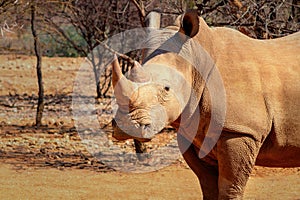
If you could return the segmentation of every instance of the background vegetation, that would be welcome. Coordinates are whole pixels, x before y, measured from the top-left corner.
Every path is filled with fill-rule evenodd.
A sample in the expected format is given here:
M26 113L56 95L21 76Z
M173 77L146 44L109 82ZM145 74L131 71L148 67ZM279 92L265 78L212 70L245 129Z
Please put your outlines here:
M42 1L16 0L0 0L0 54L16 54L37 55L37 69L40 92L42 89L42 72L41 68L42 64L41 59L42 56L54 57L60 56L69 57L88 56L93 49L103 41L113 35L123 31L138 27L144 27L147 14L151 11L158 11L161 15L161 27L173 24L176 17L187 9L197 9L200 16L202 16L210 26L225 26L234 28L253 38L262 39L267 39L281 37L299 31L300 27L300 3L296 0L188 0L101 0L46 0ZM100 66L93 65L97 89L97 98L108 97L107 93L111 85L111 73L110 68L100 74ZM130 68L130 62L126 59L120 59L124 73ZM141 56L141 52L130 52L127 56L139 60ZM36 36L32 35L36 32Z
M177 15L181 14L187 9L193 8L199 10L199 15L203 17L210 26L227 26L237 29L251 37L261 39L275 38L280 37L299 31L300 26L299 22L300 16L300 3L296 0L265 0L261 1L255 0L169 0L162 1L156 0L106 0L102 1L94 0L83 1L67 0L47 0L45 1L37 1L37 21L42 50L44 56L60 56L73 57L82 56L97 44L96 39L102 41L108 37L119 32L133 28L145 26L144 21L145 17L150 11L155 10L162 13L162 27L172 24ZM36 1L16 0L0 0L0 53L33 54L33 40L30 29L30 4Z

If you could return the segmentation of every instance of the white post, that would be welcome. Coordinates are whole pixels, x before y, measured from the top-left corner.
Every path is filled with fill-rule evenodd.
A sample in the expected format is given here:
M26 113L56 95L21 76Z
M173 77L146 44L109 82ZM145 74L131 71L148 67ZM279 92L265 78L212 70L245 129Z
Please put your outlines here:
M155 28L159 29L160 28L161 18L161 14L155 11L151 11L146 17L146 26L150 28Z

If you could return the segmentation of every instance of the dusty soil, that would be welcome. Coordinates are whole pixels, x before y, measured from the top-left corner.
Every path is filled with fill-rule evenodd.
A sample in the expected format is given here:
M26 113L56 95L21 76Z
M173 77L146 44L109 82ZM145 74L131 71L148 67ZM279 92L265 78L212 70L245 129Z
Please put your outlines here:
M72 92L77 71L83 63L83 59L63 58L43 58L43 65L45 92L45 109L43 121L44 126L35 129L34 124L37 99L37 84L33 57L9 55L0 55L0 161L0 199L133 199L201 199L201 192L196 178L180 157L173 164L160 170L146 173L126 173L114 170L108 162L93 157L85 140L83 141L74 125L74 119L72 113ZM246 189L245 199L300 199L300 167L291 169L255 167ZM120 143L113 140L110 135L111 131L109 124L112 116L111 99L101 99L96 102L95 112L98 116L99 126L104 127L109 139L109 144L107 148L113 152L116 145L126 152L134 152L132 141ZM157 148L160 144L173 138L172 134L166 133L147 145L150 151Z

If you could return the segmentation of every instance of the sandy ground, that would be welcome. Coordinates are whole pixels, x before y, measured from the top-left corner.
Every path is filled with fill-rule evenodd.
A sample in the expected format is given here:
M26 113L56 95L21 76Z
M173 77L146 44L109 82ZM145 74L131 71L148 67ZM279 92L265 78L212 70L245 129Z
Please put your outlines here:
M1 55L0 61L0 199L7 199L201 199L202 195L196 178L192 172L182 161L178 161L174 164L158 171L146 173L124 173L110 170L88 153L77 134L70 111L71 100L70 95L73 89L73 83L77 70L83 61L82 59L51 58L43 58L43 66L45 89L47 95L44 119L45 126L40 129L36 129L32 126L34 122L37 88L34 63L34 58L23 56L7 56ZM300 168L287 169L255 167L247 186L244 199L289 199L293 200L300 199ZM103 123L109 121L107 116L99 116ZM108 100L104 100L98 105L103 105Z
M202 195L196 177L189 169L178 166L171 166L156 172L145 173L141 174L131 174L116 172L108 172L106 173L83 170L68 170L46 169L28 169L19 171L13 170L7 165L0 165L0 199L201 199ZM289 199L300 199L300 184L299 175L290 174L286 175L279 173L265 175L260 177L258 176L251 177L247 186L245 194L245 199L259 199L263 200L270 199L276 200Z

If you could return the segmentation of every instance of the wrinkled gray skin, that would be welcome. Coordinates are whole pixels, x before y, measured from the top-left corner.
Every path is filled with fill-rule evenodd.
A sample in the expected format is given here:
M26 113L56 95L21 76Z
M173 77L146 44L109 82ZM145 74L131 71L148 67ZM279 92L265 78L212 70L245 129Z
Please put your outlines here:
M264 41L253 40L233 30L225 28L209 28L204 21L193 12L189 12L184 15L179 31L191 37L198 42L212 58L221 74L226 92L226 117L219 140L205 157L198 156L208 129L211 117L211 107L210 95L204 80L210 80L211 74L203 72L202 77L194 71L192 66L174 53L163 53L155 56L146 62L145 67L136 66L135 71L131 76L131 80L124 78L116 59L113 64L113 81L115 93L119 107L116 118L114 137L121 140L132 138L136 138L142 141L150 139L168 124L174 126L178 131L178 144L187 163L197 176L199 180L203 194L203 199L242 199L245 186L254 165L258 165L274 167L293 167L300 166L300 99L300 60L299 56L300 48L300 32L280 39ZM195 119L199 122L196 135L187 131L189 126L194 123ZM208 73L212 69L201 58L201 66L208 67ZM195 91L195 99L191 101L191 90ZM191 49L196 53L203 54L198 49ZM182 43L186 43L184 37L181 35ZM200 108L196 110L195 102ZM182 113L188 113L185 117Z
M138 139L141 141L146 141L152 138L156 134L160 132L163 128L177 119L182 112L182 109L189 96L189 91L183 92L188 86L182 74L172 68L157 64L149 64L142 67L137 62L132 74L129 75L129 80L127 80L123 77L124 80L119 81L114 88L119 108L115 117L114 122L115 127L113 136L120 140L132 138ZM133 80L132 86L129 90L129 97L118 97L118 90L122 90L119 85L123 82L127 82ZM144 74L147 74L147 78L143 79ZM131 85L127 83L126 86ZM139 83L142 79L143 82Z

